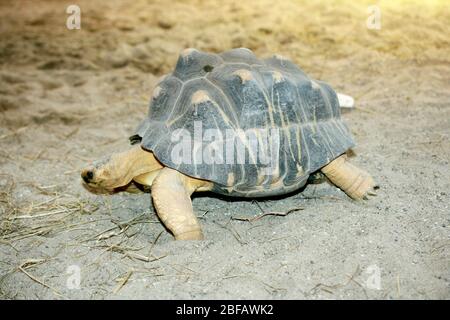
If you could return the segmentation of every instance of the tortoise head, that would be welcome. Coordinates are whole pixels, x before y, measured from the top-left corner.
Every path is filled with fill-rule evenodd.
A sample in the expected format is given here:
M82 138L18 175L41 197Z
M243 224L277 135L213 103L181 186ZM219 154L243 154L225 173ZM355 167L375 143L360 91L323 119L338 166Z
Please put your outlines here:
M96 161L91 165L81 171L81 177L84 183L84 187L93 193L102 194L110 194L115 192L124 191L131 192L130 185L134 180L141 177L140 182L145 185L151 185L153 174L163 167L156 159L151 152L145 151L138 145L124 152L114 154Z
M96 161L95 161L89 166L85 168L81 171L81 177L83 181L83 186L91 192L98 194L110 194L116 191L117 189L126 185L130 182L128 177L124 176L122 171L117 167L117 163L113 156L108 156Z

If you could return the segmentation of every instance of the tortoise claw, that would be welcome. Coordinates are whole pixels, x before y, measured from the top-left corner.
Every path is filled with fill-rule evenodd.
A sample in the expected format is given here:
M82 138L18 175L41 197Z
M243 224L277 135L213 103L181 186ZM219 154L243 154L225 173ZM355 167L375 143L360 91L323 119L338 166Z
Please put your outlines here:
M372 196L373 197L379 195L374 191L379 189L379 186L373 186L371 189L366 192L362 198L364 200L370 200Z

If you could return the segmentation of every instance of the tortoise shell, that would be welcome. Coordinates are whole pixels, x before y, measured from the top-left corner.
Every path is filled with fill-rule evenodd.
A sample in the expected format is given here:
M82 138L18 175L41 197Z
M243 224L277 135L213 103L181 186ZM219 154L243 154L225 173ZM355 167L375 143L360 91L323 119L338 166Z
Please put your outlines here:
M213 191L226 195L253 197L285 194L300 188L305 184L309 176L354 146L352 137L340 114L340 109L336 93L327 83L311 79L296 65L287 59L277 55L260 61L249 49L241 48L217 54L201 52L195 49L186 49L181 53L174 71L161 79L154 90L147 117L139 126L134 136L130 138L134 143L139 142L144 149L151 151L162 164L193 177L212 181L215 185Z

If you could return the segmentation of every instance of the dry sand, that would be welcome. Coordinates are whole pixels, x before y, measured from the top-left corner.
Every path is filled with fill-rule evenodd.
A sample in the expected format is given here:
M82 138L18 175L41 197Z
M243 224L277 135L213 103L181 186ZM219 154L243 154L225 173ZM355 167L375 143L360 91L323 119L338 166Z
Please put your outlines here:
M450 298L450 142L450 10L446 1L381 1L381 30L369 30L366 26L370 2L334 1L223 1L49 1L1 0L0 9L0 296L11 299L78 298L174 299L179 298L345 299ZM248 47L262 57L278 53L289 57L313 77L327 81L340 91L355 96L357 108L344 114L358 144L355 162L368 170L381 185L378 197L362 203L351 201L340 191L326 184L308 186L303 192L276 199L263 199L258 202L234 201L210 194L195 196L194 209L201 218L207 240L200 242L175 242L158 221L148 195L121 194L109 197L91 195L80 186L79 171L82 166L104 154L127 148L127 138L145 114L154 82L172 68L182 48L191 47L216 52L240 46ZM67 30L65 7L73 3L82 7L81 30ZM285 211L296 206L304 209L285 216L266 216L253 222L233 220L237 217L251 217L263 211ZM380 287L376 288L377 269L380 273ZM78 270L80 274L79 289L75 277Z

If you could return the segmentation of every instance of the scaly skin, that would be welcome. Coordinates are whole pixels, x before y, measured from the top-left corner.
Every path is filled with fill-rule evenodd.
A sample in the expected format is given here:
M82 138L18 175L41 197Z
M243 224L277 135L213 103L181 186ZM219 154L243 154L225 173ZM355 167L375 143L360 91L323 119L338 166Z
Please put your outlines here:
M176 240L203 240L203 235L200 225L194 213L190 197L193 192L201 188L205 188L212 187L212 183L205 181L191 178L177 171L170 168L163 168L153 182L152 189L152 194L153 202L159 217L167 228L172 232Z
M126 186L136 177L153 171L162 169L163 167L156 159L151 152L145 151L140 146L136 146L124 152L113 154L112 156L105 158L82 170L81 175L88 190L92 192L100 194L105 193L113 193L118 189Z
M367 199L370 196L377 195L374 191L377 187L372 177L366 172L347 161L347 155L342 155L334 160L324 167L321 170L331 182L345 192L350 197L355 200Z

